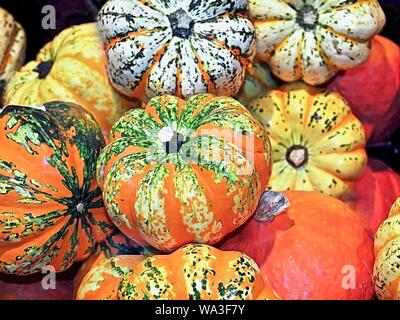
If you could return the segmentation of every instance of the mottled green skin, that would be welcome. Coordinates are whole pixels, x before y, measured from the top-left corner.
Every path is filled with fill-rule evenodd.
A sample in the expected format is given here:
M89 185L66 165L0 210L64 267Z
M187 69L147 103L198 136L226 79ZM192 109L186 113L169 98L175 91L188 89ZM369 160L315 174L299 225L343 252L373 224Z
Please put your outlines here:
M169 256L158 256L148 257L124 276L119 285L118 292L120 299L127 300L251 300L259 297L262 278L258 267L252 259L245 255L238 252L223 252L206 245L191 244L183 247Z
M201 94L188 99L180 111L177 104L184 103L174 96L164 96L152 98L145 109L136 109L128 111L111 129L111 142L102 152L99 158L97 168L97 179L103 190L103 196L108 212L114 223L124 232L138 227L147 242L162 251L167 247L171 250L178 245L168 226L168 218L164 207L170 205L167 199L175 198L180 204L180 212L182 223L193 236L193 242L212 243L221 235L222 223L213 212L218 209L211 208L204 186L209 183L211 187L224 183L227 189L226 193L233 198L233 206L223 214L232 214L232 224L238 226L245 222L258 202L261 183L254 162L242 148L218 135L213 131L225 130L231 136L254 137L263 143L263 150L256 151L264 153L267 169L270 158L268 137L262 126L254 119L246 108L232 98L216 97L206 94ZM138 175L144 175L138 184L131 185L132 192L136 191L136 197L133 206L136 217L141 216L135 226L131 224L130 213L120 209L122 184L126 185ZM167 153L158 135L161 129L167 127L183 136L183 142L178 152ZM211 174L211 181L207 180L195 173L194 167ZM166 187L172 178L173 190ZM208 126L211 131L198 131ZM204 104L205 98L210 99Z
M47 185L45 173L41 183L30 178L32 173L6 160L8 151L0 144L0 204L0 241L0 272L22 274L39 273L44 265L51 264L59 271L67 269L74 261L84 259L94 248L95 242L111 232L112 226L103 213L103 203L100 190L94 182L96 161L104 142L100 129L93 117L77 105L61 102L44 103L44 108L34 108L15 106L8 106L0 113L0 120L8 119L6 126L0 129L5 137L14 143L23 147L26 153L20 153L16 156L26 159L38 171L43 170L39 165L45 161L52 167L56 168L59 174L56 178L52 177L52 182L59 178L59 185ZM83 162L83 172L73 166L79 157ZM11 196L11 192L17 193L16 203L5 203ZM48 233L49 238L35 240L37 236ZM75 146L79 154L69 154ZM93 231L94 227L97 234L103 234L98 240ZM64 198L56 194L64 189ZM12 254L7 254L7 247L14 250ZM67 249L62 257L58 256L66 247ZM56 227L58 231L53 234L50 230ZM94 215L93 210L100 212ZM44 154L51 154L45 158Z

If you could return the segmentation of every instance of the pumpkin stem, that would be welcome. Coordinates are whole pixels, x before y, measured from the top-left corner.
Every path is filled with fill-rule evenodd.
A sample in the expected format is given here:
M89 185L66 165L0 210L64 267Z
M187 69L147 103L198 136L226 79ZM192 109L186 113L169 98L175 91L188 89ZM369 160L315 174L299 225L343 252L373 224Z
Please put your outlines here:
M289 207L289 201L287 197L281 192L269 191L265 191L262 195L260 201L253 218L254 219L259 222L269 222L273 220L276 216L280 214L284 211Z
M182 146L184 141L184 136L180 133L175 132L172 128L168 127L163 127L158 133L158 137L163 144L164 148L164 150L167 154L174 153L178 153Z
M287 149L286 155L286 159L287 161L292 167L297 168L304 166L308 161L308 150L304 147L300 145L294 145Z
M39 74L39 79L44 79L49 74L51 70L53 65L53 61L43 61L39 63L34 70L36 72Z
M82 202L80 203L76 206L76 210L80 213L82 213L84 209L84 205Z
M310 5L305 5L298 11L297 18L297 23L306 30L309 30L314 29L318 22L318 12L315 8Z
M179 38L188 39L192 32L192 30L194 25L194 21L188 14L185 10L181 9L179 9L168 16L170 23L173 35L179 37Z

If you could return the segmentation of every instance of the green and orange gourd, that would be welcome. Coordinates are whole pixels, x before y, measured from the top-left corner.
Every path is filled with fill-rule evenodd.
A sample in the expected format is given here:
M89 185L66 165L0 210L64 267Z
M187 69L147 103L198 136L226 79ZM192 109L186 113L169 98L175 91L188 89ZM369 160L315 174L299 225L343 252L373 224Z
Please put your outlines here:
M225 235L241 225L252 215L267 184L271 170L271 150L268 136L262 126L253 117L247 109L234 99L210 94L201 94L191 97L186 101L174 96L161 96L151 99L144 110L135 109L128 112L113 126L110 136L110 142L103 150L98 160L97 177L109 215L118 228L126 235L142 244L148 244L162 251L173 251L185 244L194 242L212 244L222 239Z
M50 102L38 108L23 107L10 105L4 108L0 114L0 273L23 275L40 272L44 266L51 265L58 272L64 271L76 261L84 260L94 251L96 242L102 241L115 229L106 213L98 184L95 179L96 161L101 150L105 143L100 128L92 116L82 108L74 104L59 102Z
M206 245L189 244L168 255L158 255L145 258L141 256L118 256L102 261L91 269L83 279L78 289L76 299L81 300L244 300L279 299L263 279L258 267L253 260L244 254L237 252L225 252Z

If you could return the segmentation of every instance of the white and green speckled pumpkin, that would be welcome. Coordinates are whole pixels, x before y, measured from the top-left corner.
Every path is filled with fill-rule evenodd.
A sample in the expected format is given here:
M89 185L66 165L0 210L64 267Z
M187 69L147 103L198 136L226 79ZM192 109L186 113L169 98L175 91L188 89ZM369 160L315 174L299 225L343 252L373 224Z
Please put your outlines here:
M385 23L385 16L377 0L250 0L250 15L256 28L257 38L257 53L260 58L269 62L272 72L284 81L295 81L301 79L312 86L324 83L340 70L354 67L364 62L368 57L370 50L370 39L381 31Z
M109 0L99 12L98 23L103 35L108 58L108 68L110 78L115 87L123 93L141 99L147 99L157 95L170 94L186 98L194 94L207 92L232 96L238 92L244 79L245 68L255 54L255 30L250 20L245 17L248 7L248 0L219 0L215 1L203 0L149 0L145 1L133 0Z

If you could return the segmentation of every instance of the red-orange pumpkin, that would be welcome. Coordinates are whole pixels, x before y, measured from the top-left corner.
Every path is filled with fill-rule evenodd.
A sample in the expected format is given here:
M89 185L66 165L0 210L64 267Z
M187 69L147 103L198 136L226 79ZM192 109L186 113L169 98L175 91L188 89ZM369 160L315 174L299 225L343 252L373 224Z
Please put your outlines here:
M400 195L400 176L381 161L370 159L366 170L362 177L357 182L355 185L353 197L347 201L351 208L363 216L369 229L374 233L375 233L379 226L387 217L390 209L393 203Z
M374 261L373 248L373 240L365 227L361 217L350 209L346 204L339 200L316 192L298 191L289 191L282 193L264 193L258 209L254 217L243 226L220 243L219 248L226 250L237 250L245 253L254 259L259 266L263 275L269 282L273 290L283 299L371 299L373 295L373 286L371 275ZM281 212L271 221L267 221L271 212Z
M368 137L375 141L381 141L390 136L400 124L400 47L391 41L381 36L375 36L372 41L372 48L369 59L363 64L353 69L348 70L334 78L328 85L328 89L339 92L349 103L352 108L353 113L363 122Z

